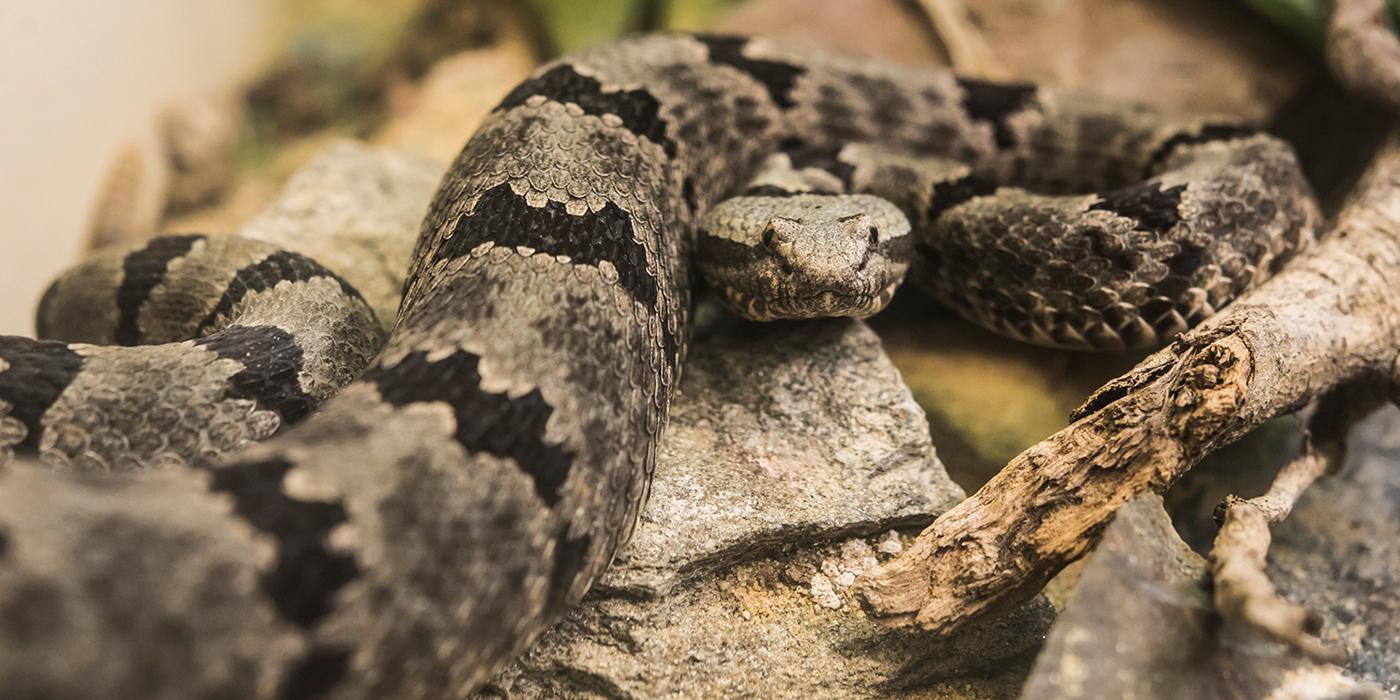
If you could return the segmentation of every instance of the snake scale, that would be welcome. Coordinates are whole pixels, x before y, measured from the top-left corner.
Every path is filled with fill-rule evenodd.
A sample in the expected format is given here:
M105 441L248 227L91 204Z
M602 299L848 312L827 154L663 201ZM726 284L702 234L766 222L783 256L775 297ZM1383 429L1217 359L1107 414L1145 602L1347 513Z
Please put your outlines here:
M627 536L643 503L685 351L696 249L725 245L736 262L766 236L739 223L723 236L697 236L702 215L777 152L818 154L787 166L833 172L850 190L878 191L882 179L922 183L895 193L917 236L868 236L871 221L837 217L852 238L914 254L914 278L958 311L996 330L1044 344L1107 348L1158 343L1268 276L1313 238L1317 213L1292 155L1280 142L1227 120L1183 116L1025 85L991 84L732 36L647 35L593 48L545 65L505 97L451 164L421 228L397 323L378 356L346 340L375 342L374 314L336 275L294 254L195 236L159 239L143 250L96 260L59 280L41 308L42 330L63 340L0 339L0 444L22 456L0 473L0 686L14 698L459 697L478 687L585 593ZM846 144L871 144L920 157L867 168ZM135 478L90 473L140 468L139 449L194 468L145 469ZM345 381L349 385L294 428L252 444L319 405ZM99 348L79 341L164 343L136 348ZM210 391L222 395L223 409L193 406Z

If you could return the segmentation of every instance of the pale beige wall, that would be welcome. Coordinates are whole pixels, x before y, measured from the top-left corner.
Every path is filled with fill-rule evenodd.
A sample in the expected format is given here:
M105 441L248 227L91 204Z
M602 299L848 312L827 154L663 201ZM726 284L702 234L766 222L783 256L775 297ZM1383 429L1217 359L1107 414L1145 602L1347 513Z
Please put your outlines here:
M32 308L48 279L75 259L105 167L123 144L149 137L154 118L163 105L245 80L265 59L272 45L275 0L0 0L0 334L32 334Z

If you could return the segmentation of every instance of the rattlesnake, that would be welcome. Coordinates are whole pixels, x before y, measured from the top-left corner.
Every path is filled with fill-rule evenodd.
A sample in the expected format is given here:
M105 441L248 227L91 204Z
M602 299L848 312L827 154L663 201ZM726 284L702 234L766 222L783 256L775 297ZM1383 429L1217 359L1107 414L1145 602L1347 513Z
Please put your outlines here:
M213 238L166 239L106 262L96 288L61 279L46 306L54 314L65 295L88 295L92 317L75 325L122 340L173 341L153 351L193 359L193 368L146 362L118 394L97 381L104 351L63 342L0 338L0 441L73 470L132 466L100 450L134 448L120 427L141 417L170 435L142 433L168 449L179 431L195 469L148 470L138 478L77 476L18 462L0 474L0 684L11 697L446 697L470 693L582 595L624 541L645 499L657 445L685 353L698 223L705 212L780 148L826 149L828 165L855 191L887 178L923 184L888 194L913 214L914 232L943 231L912 246L916 279L974 320L1040 343L1102 347L1156 343L1263 279L1313 238L1318 215L1292 156L1279 142L1225 120L1183 116L1026 86L989 84L736 37L647 35L593 48L546 65L504 98L452 164L425 219L393 335L359 378L296 428L215 462L207 454L261 435L213 435L216 425L192 414L146 411L192 377L218 386L263 431L295 419L368 357L353 349L326 374L313 363L349 329L373 337L373 313L329 271L264 248L233 255L204 281L206 297L182 296L177 269L217 257ZM910 153L962 163L931 179L861 165L844 144L869 144ZM304 328L306 317L279 299L314 297L336 331ZM1013 184L1048 193L1102 192L1055 198L989 184ZM175 334L198 329L219 331L201 341L175 341ZM165 302L184 320L155 320Z
M757 320L872 314L887 305L911 264L913 282L971 321L1019 340L1049 347L1107 350L1156 347L1207 317L1248 288L1268 277L1308 242L1313 216L1307 188L1286 145L1269 136L1215 125L1219 137L1150 161L1145 183L1127 183L1099 194L1050 195L997 185L971 163L866 144L791 145L771 156L737 195L712 207L702 220L697 258L703 276L737 314Z

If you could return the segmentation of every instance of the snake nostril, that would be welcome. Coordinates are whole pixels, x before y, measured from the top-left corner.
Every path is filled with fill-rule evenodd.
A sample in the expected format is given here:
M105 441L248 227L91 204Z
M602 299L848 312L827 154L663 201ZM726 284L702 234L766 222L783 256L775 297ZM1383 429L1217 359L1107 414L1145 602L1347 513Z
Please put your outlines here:
M784 275L791 275L795 273L795 266L792 257L795 251L780 245L780 237L774 225L770 223L763 231L761 235L761 244L769 253L772 259L776 261L779 269Z

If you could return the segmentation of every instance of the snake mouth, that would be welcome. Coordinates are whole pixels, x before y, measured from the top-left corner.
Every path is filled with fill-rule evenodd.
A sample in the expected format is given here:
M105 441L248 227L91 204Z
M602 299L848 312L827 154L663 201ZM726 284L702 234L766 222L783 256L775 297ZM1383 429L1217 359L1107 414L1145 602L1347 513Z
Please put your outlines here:
M877 313L887 306L897 290L902 279L897 279L878 290L871 292L853 292L845 290L822 290L800 295L778 295L749 293L731 286L720 287L721 297L728 307L743 318L756 321L795 320L831 317L847 317L864 318Z

